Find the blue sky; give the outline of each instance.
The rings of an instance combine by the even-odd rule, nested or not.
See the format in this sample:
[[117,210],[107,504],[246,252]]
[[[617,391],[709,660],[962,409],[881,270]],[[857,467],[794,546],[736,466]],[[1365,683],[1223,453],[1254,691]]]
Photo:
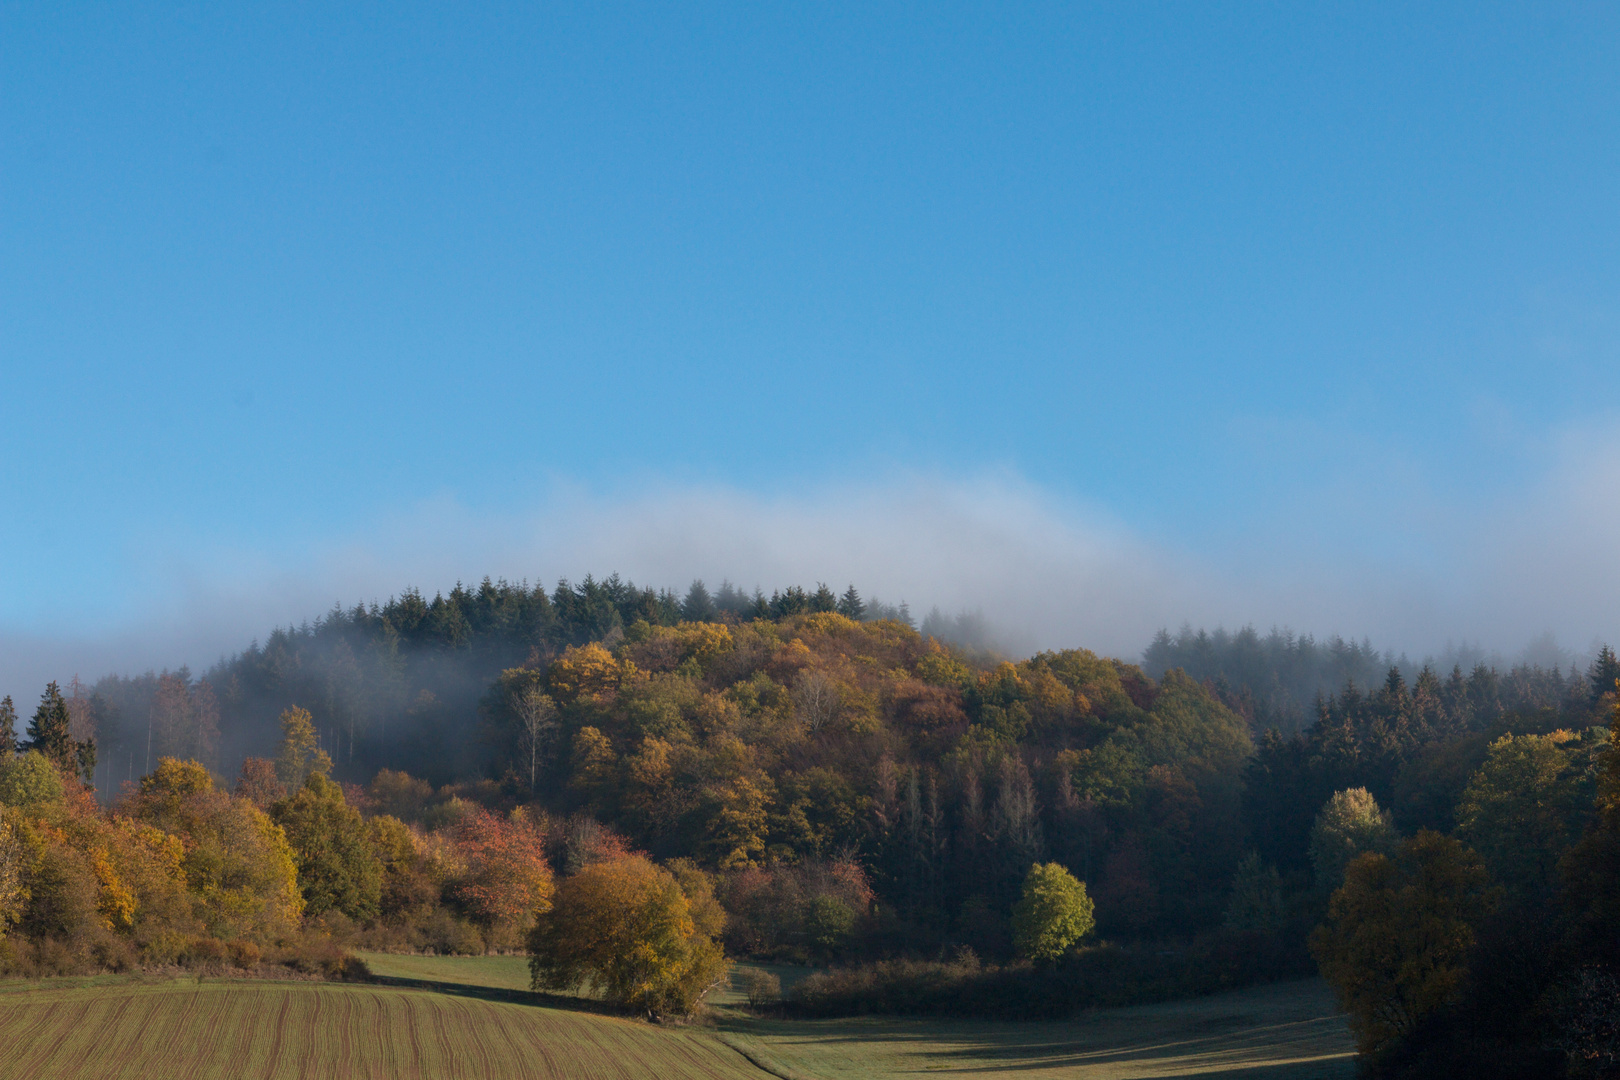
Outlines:
[[[207,659],[280,622],[347,600],[497,573],[546,579],[617,569],[675,586],[695,575],[860,581],[919,605],[980,606],[1038,638],[1137,650],[1154,624],[1252,621],[1374,637],[1417,652],[1463,636],[1507,647],[1549,628],[1577,648],[1616,629],[1614,480],[1620,479],[1620,17],[1609,5],[1450,5],[590,6],[394,5],[0,5],[0,644],[35,667]],[[1030,595],[1039,612],[1006,600],[1008,579],[1056,574]]]

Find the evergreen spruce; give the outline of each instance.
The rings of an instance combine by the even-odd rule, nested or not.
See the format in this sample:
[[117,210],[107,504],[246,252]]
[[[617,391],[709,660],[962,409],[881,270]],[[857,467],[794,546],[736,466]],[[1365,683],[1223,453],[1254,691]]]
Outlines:
[[27,729],[30,748],[38,750],[64,770],[77,767],[77,749],[71,737],[68,707],[57,683],[51,681]]
[[701,622],[712,621],[717,613],[716,605],[702,580],[698,579],[693,581],[687,594],[680,606],[680,619],[691,622]]
[[837,610],[841,614],[855,621],[860,621],[865,614],[866,606],[852,582],[838,602]]
[[0,702],[0,761],[9,758],[17,751],[17,736],[16,729],[17,713],[11,697],[7,695]]
[[1598,704],[1603,695],[1616,691],[1616,681],[1620,679],[1620,662],[1613,648],[1606,644],[1601,647],[1589,673],[1591,685],[1591,701],[1593,705]]

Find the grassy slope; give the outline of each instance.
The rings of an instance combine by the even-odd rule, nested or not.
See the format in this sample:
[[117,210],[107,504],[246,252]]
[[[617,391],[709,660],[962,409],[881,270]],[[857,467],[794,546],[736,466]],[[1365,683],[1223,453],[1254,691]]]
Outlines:
[[310,1078],[526,1078],[571,1080],[657,1077],[663,1080],[710,1078],[760,1080],[762,1074],[711,1035],[692,1029],[665,1029],[604,1016],[389,987],[235,980],[187,981],[163,983],[126,982],[67,988],[18,989],[0,995],[0,1074],[6,1080],[82,1080],[109,1078]]

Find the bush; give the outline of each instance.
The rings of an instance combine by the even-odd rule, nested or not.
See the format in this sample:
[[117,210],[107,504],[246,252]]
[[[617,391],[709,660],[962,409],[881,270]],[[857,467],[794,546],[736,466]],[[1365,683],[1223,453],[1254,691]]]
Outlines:
[[899,1015],[934,1015],[1015,1019],[1059,1019],[1083,1009],[1151,1003],[1207,994],[1268,981],[1310,975],[1314,969],[1304,948],[1282,935],[1216,933],[1180,949],[1099,945],[1072,954],[1055,965],[1037,967],[1027,962],[983,966],[969,949],[948,961],[894,960],[816,973],[797,984],[788,995],[789,1007],[806,1016]]
[[189,968],[200,968],[208,970],[222,969],[228,953],[226,944],[213,937],[198,937],[189,942],[180,956],[180,963]]
[[262,958],[262,953],[259,947],[251,941],[236,939],[227,943],[226,948],[230,961],[235,967],[246,970],[256,967]]
[[743,989],[750,1007],[756,1009],[780,999],[781,992],[780,979],[774,974],[759,968],[747,968],[743,974]]

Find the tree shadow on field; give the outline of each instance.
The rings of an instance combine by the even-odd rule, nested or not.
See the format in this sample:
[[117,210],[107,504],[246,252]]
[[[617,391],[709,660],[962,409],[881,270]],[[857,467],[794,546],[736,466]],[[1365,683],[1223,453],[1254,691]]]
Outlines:
[[1354,1076],[1353,1048],[1347,1026],[1319,985],[1298,984],[1153,1006],[1100,1010],[1065,1021],[1031,1023],[963,1020],[863,1018],[840,1021],[778,1022],[755,1028],[754,1035],[768,1047],[774,1038],[786,1061],[856,1061],[876,1050],[894,1062],[897,1072],[982,1076],[1025,1073],[1139,1080],[1209,1075],[1228,1080],[1322,1080]]
[[1236,1032],[1219,1018],[1191,1026],[1218,1029],[1202,1033],[1192,1030],[1145,1032],[1136,1037],[1061,1039],[1019,1037],[1011,1032],[989,1037],[964,1033],[951,1048],[917,1050],[917,1057],[937,1063],[924,1066],[928,1071],[990,1073],[1035,1071],[1096,1069],[1101,1075],[1117,1075],[1122,1066],[1134,1066],[1129,1075],[1147,1080],[1159,1077],[1217,1074],[1225,1080],[1248,1078],[1274,1080],[1353,1076],[1354,1066],[1346,1049],[1333,1045],[1332,1034],[1342,1024],[1334,1016],[1312,1020],[1245,1027]]
[[607,1002],[588,998],[535,991],[526,991],[475,984],[371,974],[365,981],[378,985],[425,990],[449,995],[542,1007],[559,1010],[620,1017],[628,1015],[624,1010]]

